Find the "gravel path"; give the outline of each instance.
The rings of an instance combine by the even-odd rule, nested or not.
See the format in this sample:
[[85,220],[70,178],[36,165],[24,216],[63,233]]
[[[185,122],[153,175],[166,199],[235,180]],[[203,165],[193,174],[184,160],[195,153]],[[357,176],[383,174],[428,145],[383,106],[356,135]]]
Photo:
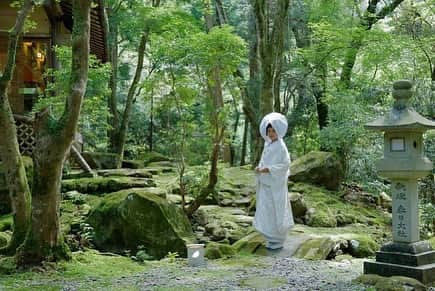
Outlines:
[[362,260],[347,260],[342,262],[324,261],[310,261],[293,258],[285,258],[277,256],[262,257],[250,258],[248,262],[242,262],[208,261],[206,266],[196,267],[180,266],[179,262],[171,266],[155,269],[149,272],[135,276],[136,286],[139,290],[245,290],[347,290],[365,290],[366,287],[351,282],[362,274]]

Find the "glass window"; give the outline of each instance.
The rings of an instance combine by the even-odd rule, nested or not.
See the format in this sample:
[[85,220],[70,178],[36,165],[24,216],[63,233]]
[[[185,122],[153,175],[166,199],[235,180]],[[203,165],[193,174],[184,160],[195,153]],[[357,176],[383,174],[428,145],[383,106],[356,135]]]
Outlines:
[[[30,111],[37,97],[44,93],[46,85],[44,74],[48,66],[49,39],[24,39],[17,48],[16,63],[13,80],[12,80],[9,92],[9,98],[13,111],[20,114]],[[6,62],[7,54],[7,38],[0,38],[0,69],[3,70]]]

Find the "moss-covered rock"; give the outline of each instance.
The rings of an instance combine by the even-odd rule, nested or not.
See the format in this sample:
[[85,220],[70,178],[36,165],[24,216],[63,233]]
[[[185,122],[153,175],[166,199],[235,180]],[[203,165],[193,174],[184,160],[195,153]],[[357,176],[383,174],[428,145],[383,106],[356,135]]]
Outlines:
[[291,204],[292,211],[294,219],[299,220],[300,223],[303,219],[308,209],[307,208],[306,202],[304,201],[303,197],[300,193],[294,192],[289,192],[289,197]]
[[338,190],[344,177],[344,171],[338,158],[333,153],[312,151],[296,160],[291,163],[291,173],[290,180],[297,182],[304,182],[323,186],[331,190]]
[[230,257],[234,256],[236,253],[236,251],[234,247],[230,245],[221,243],[214,242],[210,242],[206,245],[205,252],[205,257],[209,259],[216,259]]
[[122,168],[135,169],[140,169],[145,167],[144,162],[139,160],[123,160],[122,163]]
[[366,274],[361,276],[354,280],[354,282],[359,283],[366,285],[372,286],[378,291],[403,291],[408,290],[423,291],[427,289],[422,283],[415,279],[407,277],[400,276],[384,277],[378,275],[370,274]]
[[171,161],[169,160],[171,159],[166,156],[157,152],[147,152],[144,157],[144,161],[143,161],[145,165],[148,165],[149,163],[165,161]]
[[334,219],[329,220],[325,224],[321,219],[318,225],[330,227],[336,225],[341,227],[351,224],[359,223],[368,226],[383,227],[391,225],[391,214],[385,211],[381,211],[373,205],[355,204],[343,200],[342,192],[330,191],[322,187],[317,186],[304,183],[294,183],[289,186],[291,192],[296,192],[301,194],[309,209],[304,220],[306,224],[308,222],[310,226],[317,225],[316,219],[309,223],[310,216],[317,215],[315,212],[319,213],[319,216],[334,217]]
[[97,173],[100,176],[107,177],[111,176],[114,177],[129,177],[148,178],[152,178],[152,174],[150,170],[146,169],[128,169],[122,168],[120,169],[110,169],[98,170]]
[[62,181],[62,192],[77,191],[81,193],[92,194],[96,194],[109,193],[117,191],[124,189],[135,188],[150,187],[154,187],[155,183],[150,179],[143,178],[117,177],[98,177],[96,178],[91,178],[69,179]]
[[0,248],[7,246],[8,243],[10,239],[10,235],[4,232],[0,232]]
[[375,255],[376,251],[378,251],[380,247],[378,243],[371,237],[369,235],[357,234],[350,234],[344,237],[345,238],[349,241],[349,252],[352,256],[360,258],[370,257]]
[[323,260],[327,258],[329,254],[333,249],[336,243],[332,238],[328,237],[321,237],[317,238],[313,238],[309,239],[302,243],[296,251],[294,255],[295,257],[300,258],[312,260]]
[[98,249],[119,252],[126,250],[137,251],[138,247],[142,246],[145,251],[152,256],[158,258],[162,258],[169,252],[176,252],[182,256],[186,256],[186,244],[195,242],[189,221],[183,211],[174,205],[169,204],[163,199],[149,192],[145,189],[129,189],[109,194],[103,198],[99,204],[91,210],[87,221],[95,230],[94,242]]
[[337,225],[337,220],[334,214],[328,206],[322,203],[318,203],[312,208],[308,209],[305,216],[305,220],[307,225],[315,227],[336,227]]
[[228,240],[232,244],[248,234],[251,229],[253,218],[247,215],[243,210],[232,207],[222,207],[214,205],[202,205],[196,212],[194,215],[194,222],[199,225],[205,228],[206,232],[205,234],[210,237],[214,241],[220,241],[224,239]]
[[82,153],[83,157],[92,169],[112,169],[117,167],[116,163],[119,158],[119,155],[114,153],[96,152],[86,152],[86,151]]
[[435,249],[435,236],[433,237],[428,240],[432,247],[433,248]]
[[257,232],[251,232],[251,233],[244,237],[239,240],[232,245],[236,250],[236,251],[240,253],[257,254],[264,254],[266,250],[265,247],[265,240],[263,236],[259,233]]

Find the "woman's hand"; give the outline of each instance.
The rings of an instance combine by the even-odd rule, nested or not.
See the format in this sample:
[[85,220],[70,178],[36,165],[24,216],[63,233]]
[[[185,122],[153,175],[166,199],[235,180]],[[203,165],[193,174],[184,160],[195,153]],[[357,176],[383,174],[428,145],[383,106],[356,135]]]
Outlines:
[[268,173],[269,171],[269,169],[267,167],[265,168],[256,167],[255,170],[256,173]]

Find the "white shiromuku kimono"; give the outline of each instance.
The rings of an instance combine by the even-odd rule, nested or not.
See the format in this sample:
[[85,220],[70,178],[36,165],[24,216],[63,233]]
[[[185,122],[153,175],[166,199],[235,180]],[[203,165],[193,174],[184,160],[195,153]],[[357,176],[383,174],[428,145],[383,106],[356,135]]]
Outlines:
[[[278,132],[277,128],[279,128],[278,124],[274,124],[273,120],[268,120],[266,125],[260,129],[263,137],[266,141],[258,168],[269,168],[269,173],[259,173],[256,177],[256,210],[253,224],[254,228],[262,234],[266,240],[266,247],[273,249],[281,248],[287,236],[288,231],[294,224],[290,203],[288,196],[288,177],[290,173],[289,167],[290,165],[290,157],[286,145],[282,139],[283,133]],[[269,138],[263,134],[266,130],[267,125],[271,124],[280,137],[272,143]]]

